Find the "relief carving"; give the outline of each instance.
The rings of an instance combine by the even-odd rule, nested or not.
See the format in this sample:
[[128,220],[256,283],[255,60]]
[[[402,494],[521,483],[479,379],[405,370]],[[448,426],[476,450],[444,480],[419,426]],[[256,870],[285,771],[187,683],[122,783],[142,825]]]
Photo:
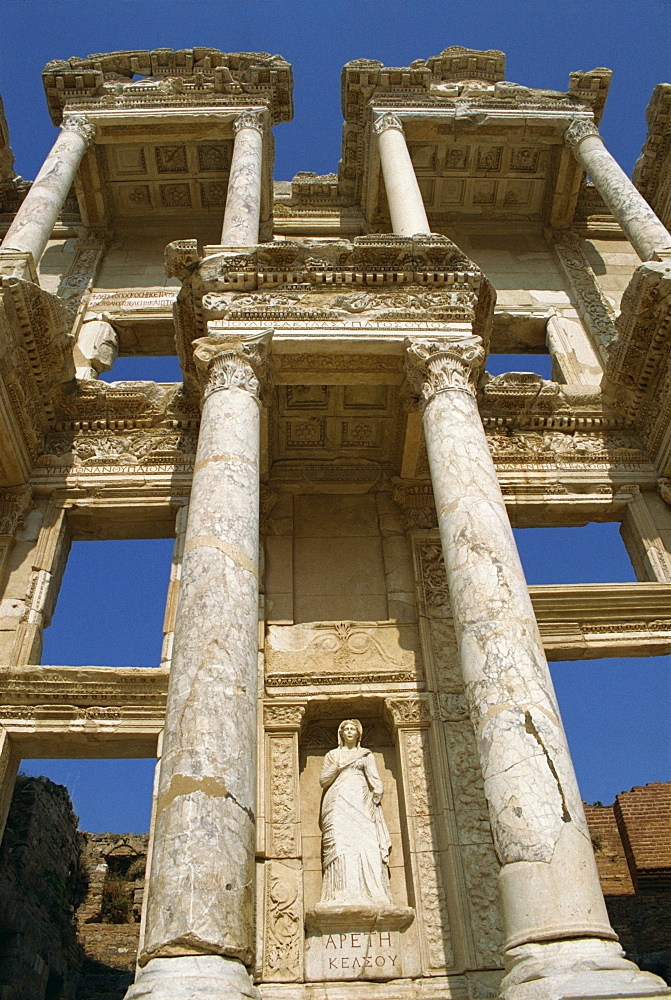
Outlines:
[[323,321],[330,324],[343,319],[355,319],[363,326],[382,322],[403,321],[418,321],[443,322],[460,318],[473,318],[477,297],[469,290],[432,292],[420,287],[394,291],[371,292],[367,290],[339,291],[327,291],[307,284],[300,290],[282,290],[246,292],[208,292],[203,296],[202,305],[208,318],[232,321],[236,319],[270,321],[302,320]]
[[286,982],[299,980],[302,976],[303,907],[302,894],[302,872],[299,864],[286,861],[270,860],[265,863],[265,923],[263,969],[264,980]]
[[406,791],[408,818],[414,843],[413,860],[416,870],[416,895],[421,902],[421,921],[427,943],[430,968],[438,970],[453,966],[454,960],[449,927],[446,896],[442,868],[442,853],[438,845],[434,825],[437,810],[427,772],[431,758],[428,730],[415,729],[404,732],[402,750],[405,760],[404,773],[407,777],[409,787]]
[[568,279],[576,300],[578,311],[597,343],[604,349],[617,337],[614,310],[600,289],[596,277],[582,248],[581,241],[577,235],[567,232],[553,235],[553,243],[557,256]]
[[280,736],[273,734],[269,739],[272,853],[277,857],[295,857],[298,853],[296,818],[297,806],[297,779],[295,759],[295,736]]

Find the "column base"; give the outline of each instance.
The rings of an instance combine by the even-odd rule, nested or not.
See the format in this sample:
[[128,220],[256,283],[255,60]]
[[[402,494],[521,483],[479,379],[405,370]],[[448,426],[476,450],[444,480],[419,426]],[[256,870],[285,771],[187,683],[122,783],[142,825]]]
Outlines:
[[625,958],[624,953],[617,942],[591,938],[525,944],[506,952],[505,961],[507,973],[502,982],[500,996],[504,1000],[567,1000],[571,998],[589,998],[593,1000],[640,1000],[671,999],[671,990],[662,979],[650,973],[640,971],[636,965]]
[[143,1000],[147,998],[154,1000],[251,1000],[260,1000],[260,995],[254,986],[244,965],[237,960],[216,955],[204,955],[152,959],[137,973],[135,982],[126,993],[125,1000]]

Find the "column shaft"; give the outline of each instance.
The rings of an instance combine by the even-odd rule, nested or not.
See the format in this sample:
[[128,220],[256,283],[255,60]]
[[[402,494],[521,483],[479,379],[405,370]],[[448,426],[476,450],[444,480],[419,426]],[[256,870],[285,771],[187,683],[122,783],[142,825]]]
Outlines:
[[71,118],[65,120],[58,137],[16,215],[2,243],[2,249],[30,252],[37,265],[49,240],[84,154],[93,137],[93,127],[83,119]]
[[607,149],[595,126],[585,122],[575,122],[565,133],[566,142],[573,150],[575,156],[592,180],[642,261],[658,260],[660,253],[667,257],[671,255],[671,235]]
[[[149,964],[137,983],[152,984],[153,996],[169,995],[164,982],[204,975],[212,984],[211,997],[224,996],[215,990],[218,975],[231,975],[236,981],[233,995],[256,995],[244,970],[253,959],[253,925],[256,786],[256,713],[258,657],[258,568],[260,413],[257,374],[263,363],[268,337],[224,342],[207,337],[197,342],[196,357],[208,370],[185,540],[157,801],[144,944],[140,965]],[[203,972],[205,957],[221,956],[234,961]],[[185,956],[198,957],[196,965],[185,963]]]
[[624,960],[607,916],[581,800],[538,628],[472,387],[472,373],[485,357],[478,337],[459,340],[411,341],[408,351],[409,378],[423,401],[423,422],[462,672],[480,759],[495,846],[502,866],[499,884],[506,937],[507,988],[513,989],[525,981],[557,974],[557,966],[570,964],[575,939],[582,939],[575,969],[587,954],[595,969],[638,975],[634,966]]
[[228,186],[221,243],[225,246],[251,246],[258,243],[260,218],[263,141],[263,127],[261,112],[251,112],[240,115],[236,120],[234,146]]
[[401,122],[395,115],[385,114],[375,123],[374,130],[377,134],[381,165],[389,207],[393,233],[409,237],[416,234],[430,234],[430,229],[421,193],[407,146]]

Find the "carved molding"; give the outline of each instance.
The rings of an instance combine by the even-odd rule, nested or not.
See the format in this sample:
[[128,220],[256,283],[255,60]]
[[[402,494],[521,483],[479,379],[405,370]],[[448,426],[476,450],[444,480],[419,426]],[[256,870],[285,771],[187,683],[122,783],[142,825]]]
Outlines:
[[485,354],[480,337],[465,337],[453,338],[445,337],[428,339],[409,338],[405,341],[406,349],[406,373],[410,391],[420,405],[425,406],[439,393],[452,390],[460,390],[475,395],[477,379],[485,359]]

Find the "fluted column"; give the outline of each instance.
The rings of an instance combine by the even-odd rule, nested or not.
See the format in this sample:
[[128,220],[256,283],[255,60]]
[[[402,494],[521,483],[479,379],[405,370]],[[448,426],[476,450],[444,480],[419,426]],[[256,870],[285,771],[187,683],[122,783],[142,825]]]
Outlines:
[[564,134],[565,141],[594,183],[596,187],[642,261],[651,261],[671,257],[671,235],[632,182],[606,148],[596,126],[590,122],[574,120]]
[[373,130],[377,137],[382,171],[390,213],[393,233],[409,237],[416,234],[430,234],[430,229],[421,193],[407,146],[402,124],[399,117],[391,113],[382,114],[374,123]]
[[227,194],[221,242],[223,246],[250,246],[258,243],[260,219],[264,120],[265,111],[243,111],[234,121],[234,145]]
[[254,870],[256,788],[260,401],[267,372],[267,352],[271,331],[254,336],[205,337],[195,342],[195,359],[205,385],[200,429],[184,546],[155,820],[144,947],[138,961],[143,968],[128,997],[176,998],[198,996],[201,1000],[258,996],[246,971],[253,959]]
[[1,249],[31,253],[36,266],[50,238],[85,152],[94,137],[94,127],[82,116],[71,115],[64,118],[60,133],[16,215],[1,245]]
[[[478,747],[495,846],[502,866],[499,884],[506,939],[504,997],[540,1000],[592,992],[599,997],[608,987],[632,996],[626,985],[634,975],[639,991],[655,993],[661,981],[640,972],[623,958],[606,912],[580,796],[541,640],[505,506],[477,407],[474,384],[485,357],[480,338],[460,334],[427,340],[414,338],[407,342],[407,378],[420,404],[462,673]],[[570,971],[574,978],[587,967],[598,971],[598,981],[568,982],[561,978]]]

